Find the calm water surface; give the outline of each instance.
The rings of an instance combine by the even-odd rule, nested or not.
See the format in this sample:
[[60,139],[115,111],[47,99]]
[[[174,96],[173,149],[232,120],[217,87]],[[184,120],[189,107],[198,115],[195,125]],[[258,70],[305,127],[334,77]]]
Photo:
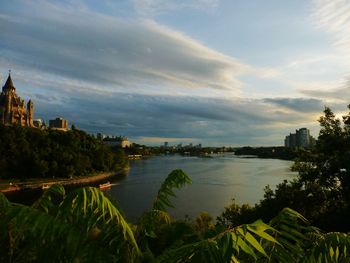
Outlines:
[[262,199],[264,193],[263,190],[268,183],[274,190],[275,185],[281,182],[285,179],[291,179],[297,174],[290,171],[291,161],[287,161],[272,159],[242,158],[229,154],[220,156],[212,158],[206,158],[175,156],[161,156],[143,160],[136,160],[130,161],[130,171],[126,177],[118,181],[109,191],[112,196],[117,200],[129,220],[135,221],[145,210],[149,209],[156,194],[161,184],[169,173],[175,169],[182,169],[192,178],[193,184],[176,191],[177,198],[172,199],[176,208],[168,211],[176,218],[183,218],[187,215],[191,217],[195,217],[202,211],[208,211],[214,218],[222,212],[224,207],[230,204],[233,198],[239,204],[247,203],[252,205]]

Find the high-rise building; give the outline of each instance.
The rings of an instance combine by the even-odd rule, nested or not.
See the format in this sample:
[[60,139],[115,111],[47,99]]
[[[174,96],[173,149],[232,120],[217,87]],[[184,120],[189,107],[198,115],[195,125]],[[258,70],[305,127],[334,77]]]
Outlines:
[[310,131],[306,128],[301,128],[294,133],[290,133],[290,135],[286,136],[284,142],[285,147],[289,148],[302,147],[306,148],[310,147],[315,144],[315,139],[310,135]]
[[34,104],[30,99],[26,105],[25,101],[19,97],[16,93],[16,89],[11,78],[11,74],[9,73],[7,80],[5,84],[2,88],[2,91],[0,95],[0,124],[11,125],[15,124],[19,125],[24,126],[34,127],[33,121],[34,115]]

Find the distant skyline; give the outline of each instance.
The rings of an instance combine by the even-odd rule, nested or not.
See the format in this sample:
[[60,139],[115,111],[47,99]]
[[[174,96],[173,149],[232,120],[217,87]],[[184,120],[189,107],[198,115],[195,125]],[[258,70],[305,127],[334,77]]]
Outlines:
[[252,145],[282,145],[286,135],[302,127],[310,128],[312,136],[317,137],[319,126],[317,120],[327,104],[340,116],[346,111],[346,105],[350,103],[350,2],[346,0],[245,1],[241,0],[138,0],[98,1],[86,0],[72,1],[15,0],[0,2],[0,73],[1,87],[5,83],[9,68],[19,96],[26,100],[30,98],[35,102],[35,118],[51,119],[58,116],[62,116],[78,127],[92,133],[100,132],[112,135],[125,135],[132,141],[150,145],[188,143],[201,143],[205,146],[225,145],[229,146]]

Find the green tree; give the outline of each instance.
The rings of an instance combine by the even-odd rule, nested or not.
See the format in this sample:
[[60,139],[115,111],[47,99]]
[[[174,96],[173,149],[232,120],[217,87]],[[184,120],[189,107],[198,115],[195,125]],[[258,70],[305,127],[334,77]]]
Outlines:
[[[300,181],[306,184],[315,182],[326,188],[341,191],[344,195],[344,197],[349,198],[350,182],[350,149],[349,132],[350,114],[343,116],[343,122],[337,118],[330,108],[326,107],[324,111],[324,115],[319,120],[321,128],[316,146],[312,151],[305,152],[301,154],[294,166],[294,170],[299,172]],[[350,104],[348,108],[350,109]]]
[[343,116],[342,120],[337,118],[330,108],[326,107],[323,116],[318,119],[321,127],[316,146],[310,149],[299,149],[298,156],[293,166],[293,170],[298,172],[298,177],[291,181],[284,181],[276,186],[276,190],[272,191],[269,187],[265,188],[265,194],[264,199],[254,206],[249,209],[233,204],[225,209],[221,216],[217,219],[219,223],[228,226],[235,226],[244,222],[251,221],[261,218],[266,221],[271,220],[279,211],[285,207],[289,207],[297,211],[309,219],[311,223],[329,231],[350,231],[350,222],[348,219],[350,215],[350,158],[350,112]]
[[42,130],[31,128],[16,126],[8,126],[0,125],[0,178],[15,178],[24,179],[36,177],[42,178],[82,176],[97,172],[114,171],[119,171],[128,166],[124,152],[121,150],[115,153],[101,141],[89,135],[82,131],[75,129],[65,132],[53,130]]
[[178,188],[190,182],[189,177],[179,169],[170,174],[162,185],[154,201],[152,210],[145,214],[137,226],[133,226],[127,223],[116,202],[109,199],[97,188],[89,187],[81,188],[67,194],[62,186],[54,185],[36,202],[30,207],[10,202],[0,193],[0,262],[7,262],[194,262],[348,262],[350,258],[349,252],[350,238],[346,233],[323,233],[313,226],[300,214],[288,208],[283,209],[268,225],[259,220],[249,224],[245,224],[218,230],[209,237],[185,238],[192,231],[188,224],[181,222],[170,223],[170,216],[166,214],[165,209],[172,205],[169,198],[174,196],[173,188]]

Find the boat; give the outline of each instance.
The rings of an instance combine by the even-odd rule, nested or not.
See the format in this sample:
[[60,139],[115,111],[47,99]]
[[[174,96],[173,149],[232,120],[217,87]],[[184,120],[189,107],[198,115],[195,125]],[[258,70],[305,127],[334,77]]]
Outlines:
[[109,181],[103,184],[101,184],[100,183],[99,188],[102,189],[110,188],[112,185]]

